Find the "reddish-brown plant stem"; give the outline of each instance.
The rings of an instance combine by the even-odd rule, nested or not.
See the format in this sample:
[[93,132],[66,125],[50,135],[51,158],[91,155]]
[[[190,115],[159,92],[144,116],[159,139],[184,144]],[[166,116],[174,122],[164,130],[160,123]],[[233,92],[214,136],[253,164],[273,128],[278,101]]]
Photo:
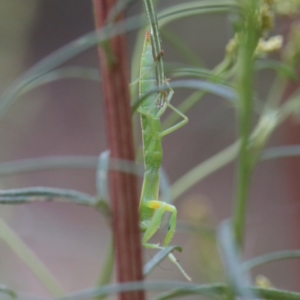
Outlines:
[[[129,75],[128,73],[129,67],[125,35],[120,35],[107,42],[103,48],[99,46],[98,51],[100,62],[100,66],[106,113],[106,120],[109,146],[111,158],[124,159],[134,161],[134,152],[129,88],[128,83]],[[142,265],[142,255],[139,222],[139,201],[137,193],[137,179],[132,175],[123,173],[113,169],[110,173],[110,195],[113,216],[112,223],[115,244],[117,277],[119,282],[138,281],[143,280]],[[118,0],[93,0],[95,19],[97,29],[101,29],[106,23],[109,13]],[[137,300],[144,299],[144,292],[129,292],[120,294],[120,300]],[[119,20],[123,17],[119,15]]]

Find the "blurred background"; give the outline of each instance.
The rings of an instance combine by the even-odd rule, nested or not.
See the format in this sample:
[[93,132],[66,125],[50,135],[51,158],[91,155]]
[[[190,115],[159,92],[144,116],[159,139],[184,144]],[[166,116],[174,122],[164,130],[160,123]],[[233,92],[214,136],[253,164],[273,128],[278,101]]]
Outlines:
[[[97,155],[107,149],[101,87],[99,83],[85,80],[67,79],[44,85],[20,97],[0,121],[0,162],[6,162],[21,159],[60,155]],[[110,239],[109,229],[104,218],[94,209],[63,203],[36,203],[27,205],[11,206],[1,205],[0,215],[46,265],[67,292],[73,292],[96,284],[108,250]],[[0,88],[2,92],[19,76],[32,65],[71,41],[93,30],[93,17],[91,1],[73,0],[13,0],[0,0]],[[250,197],[245,258],[249,258],[274,251],[299,248],[298,228],[300,212],[299,199],[299,160],[294,158],[263,162],[256,170]],[[230,164],[192,188],[177,201],[180,219],[192,221],[196,225],[205,228],[198,234],[189,235],[179,229],[172,243],[184,247],[183,253],[177,255],[180,262],[195,281],[204,283],[223,278],[222,267],[216,258],[218,250],[211,231],[222,221],[231,217],[233,200],[235,195],[235,164]],[[172,183],[190,169],[218,152],[235,141],[237,132],[234,110],[228,103],[214,96],[207,96],[188,114],[189,124],[164,139],[164,158],[163,165]],[[231,25],[226,15],[195,17],[178,21],[167,26],[168,30],[176,32],[200,58],[211,69],[223,59],[225,46],[232,35]],[[56,170],[1,177],[0,185],[2,189],[43,186],[76,189],[94,195],[96,191],[95,170]],[[48,293],[32,273],[4,242],[0,239],[0,283],[24,293],[47,297]],[[270,264],[256,269],[254,274],[262,274],[268,277],[275,287],[300,291],[298,283],[300,266],[296,260]],[[299,143],[299,126],[292,120],[279,129],[272,138],[270,145]],[[96,51],[94,48],[69,61],[67,65],[98,67]],[[183,279],[175,267],[166,260],[149,278]],[[258,94],[263,100],[273,79],[272,71],[265,71],[257,77]],[[183,62],[177,50],[163,40],[166,61]],[[187,96],[187,92],[177,91],[172,102],[176,107]],[[128,15],[138,14],[142,9],[140,2],[129,7]],[[284,33],[289,23],[287,19],[279,22],[277,32]],[[129,38],[129,53],[132,54],[136,33],[130,33]],[[182,2],[163,0],[160,7]],[[151,259],[155,252],[147,250],[144,261]]]

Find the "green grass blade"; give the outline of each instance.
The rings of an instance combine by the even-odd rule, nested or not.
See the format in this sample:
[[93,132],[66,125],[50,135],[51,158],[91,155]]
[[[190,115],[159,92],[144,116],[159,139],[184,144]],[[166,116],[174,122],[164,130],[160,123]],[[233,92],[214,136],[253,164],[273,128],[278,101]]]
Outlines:
[[38,79],[41,75],[49,72],[81,53],[100,43],[102,43],[111,38],[123,33],[139,28],[144,24],[144,20],[141,16],[129,18],[125,21],[121,21],[113,25],[108,25],[100,32],[95,31],[87,34],[73,41],[54,52],[33,66],[16,80],[13,84],[4,91],[0,98],[0,118],[14,102],[17,96],[23,88],[31,84]]
[[[42,74],[22,87],[15,96],[16,97],[25,93],[40,86],[56,81],[66,79],[79,79],[97,81],[97,83],[101,79],[99,74],[99,70],[95,68],[81,67],[65,67],[50,72],[45,74]],[[11,101],[15,101],[15,99]]]
[[167,69],[170,74],[170,76],[175,77],[190,77],[208,80],[212,80],[217,76],[211,70],[204,68],[200,68],[184,66],[180,66],[169,64],[167,64]]
[[243,263],[242,266],[243,269],[248,270],[255,268],[255,267],[263,265],[272,262],[281,261],[279,260],[295,259],[299,259],[300,257],[300,250],[285,250],[287,251],[282,251],[266,254],[252,259]]
[[58,156],[37,158],[29,159],[25,159],[8,162],[0,163],[0,176],[5,176],[23,173],[49,170],[66,169],[88,169],[95,170],[97,167],[98,156],[81,156]]
[[230,101],[231,103],[235,103],[237,100],[237,96],[235,90],[225,85],[221,84],[204,81],[198,80],[177,80],[179,81],[174,81],[170,82],[171,87],[175,89],[178,88],[194,89],[198,90],[202,90],[221,97],[225,99]]
[[228,287],[224,284],[220,284],[216,283],[218,284],[210,284],[199,286],[198,288],[194,288],[189,290],[176,289],[169,291],[165,292],[154,298],[151,300],[164,300],[180,298],[185,297],[191,295],[196,295],[210,297],[214,299],[224,299],[224,294],[225,296],[228,292]]
[[298,79],[298,75],[294,69],[289,65],[285,63],[278,61],[267,59],[263,59],[265,60],[258,60],[255,65],[256,70],[272,69],[276,71],[276,73],[282,77],[286,78],[290,80],[295,81]]
[[258,295],[260,295],[260,298],[274,300],[300,300],[300,293],[292,292],[283,290],[268,288],[270,289],[256,288],[251,288],[251,291]]
[[5,294],[11,298],[11,299],[16,300],[18,297],[16,293],[12,290],[2,285],[0,285],[0,294],[3,294],[1,295]]
[[[170,82],[170,86],[174,89],[181,88],[189,89],[200,90],[214,94],[223,98],[229,101],[233,104],[235,104],[237,99],[237,96],[234,90],[234,89],[224,85],[200,80],[177,80],[179,81],[174,81]],[[157,92],[164,91],[164,87],[159,87],[150,91],[134,102],[132,108],[134,112],[138,108],[142,101],[143,101],[150,95]]]
[[[82,300],[104,295],[109,295],[129,291],[145,290],[148,291],[159,291],[171,289],[176,289],[182,292],[189,291],[193,289],[198,289],[198,295],[204,294],[205,296],[209,291],[218,293],[217,284],[207,285],[202,285],[194,284],[172,281],[148,281],[146,282],[132,282],[121,284],[108,285],[100,288],[93,288],[77,292],[77,293],[60,298],[56,300]],[[220,284],[221,288],[225,286],[224,284]]]
[[194,168],[190,170],[184,175],[175,182],[173,184],[171,188],[172,192],[172,196],[174,200],[178,198],[185,192],[190,188],[217,170],[225,166],[234,160],[237,155],[239,147],[239,142],[237,141],[228,147],[198,165]]
[[16,254],[29,268],[37,278],[43,285],[53,297],[60,297],[66,294],[60,285],[52,275],[45,265],[42,263],[34,253],[19,237],[8,225],[4,220],[0,218],[0,236],[11,248]]
[[177,246],[170,246],[163,249],[156,253],[152,259],[145,265],[143,270],[144,276],[145,276],[149,275],[154,268],[161,262],[171,253],[175,250],[182,252],[182,248]]
[[[172,281],[149,281],[147,282],[139,282],[109,285],[99,288],[92,288],[81,291],[75,293],[55,300],[83,300],[93,298],[99,296],[110,295],[128,291],[136,290],[157,291],[168,290],[167,292],[159,296],[154,300],[169,299],[172,297],[180,297],[193,294],[207,296],[215,297],[219,295],[223,296],[227,294],[230,288],[224,283],[206,284],[198,285],[200,284],[194,284]],[[258,295],[261,298],[272,300],[300,300],[300,293],[291,292],[277,289],[269,289],[254,287],[247,287],[247,292]]]
[[61,189],[57,188],[41,187],[32,187],[30,188],[26,188],[3,190],[0,191],[0,203],[5,204],[13,204],[28,203],[36,201],[51,201],[55,198],[64,199],[73,203],[84,205],[93,206],[96,204],[95,198],[87,194],[79,192],[75,190]]
[[229,13],[235,11],[237,11],[238,7],[236,1],[230,1],[226,0],[214,1],[198,1],[186,2],[177,5],[173,5],[166,9],[158,13],[158,22],[160,27],[167,25],[168,23],[176,21],[180,19],[189,17],[197,15],[197,16],[206,14]]
[[274,147],[264,150],[263,154],[262,155],[262,159],[265,160],[275,159],[282,158],[296,157],[300,156],[300,145],[287,145],[289,146],[284,146]]

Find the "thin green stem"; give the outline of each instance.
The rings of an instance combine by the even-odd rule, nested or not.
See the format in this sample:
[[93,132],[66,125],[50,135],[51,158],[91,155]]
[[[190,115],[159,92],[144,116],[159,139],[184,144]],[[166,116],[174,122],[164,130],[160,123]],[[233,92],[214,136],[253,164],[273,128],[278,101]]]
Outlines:
[[152,46],[153,48],[154,58],[158,58],[156,67],[157,69],[157,76],[158,86],[164,86],[165,82],[164,68],[163,64],[163,60],[161,54],[162,49],[161,44],[161,39],[158,26],[157,17],[154,7],[153,0],[144,0],[144,3],[147,14],[150,24],[151,28],[151,32],[153,40]]
[[[114,251],[114,245],[113,238],[111,238],[111,240],[109,244],[109,247],[103,268],[102,270],[101,268],[101,277],[98,285],[99,287],[104,286],[110,283],[112,278],[113,273],[114,261],[114,256],[115,258]],[[107,295],[104,295],[96,297],[95,296],[94,300],[101,300],[106,299]]]
[[251,1],[243,1],[243,20],[241,20],[241,29],[239,33],[239,42],[240,44],[238,56],[238,75],[237,88],[239,95],[239,109],[238,113],[239,125],[239,131],[241,139],[241,145],[239,155],[237,182],[237,192],[234,210],[234,229],[236,240],[238,247],[242,248],[244,240],[244,236],[246,219],[246,210],[251,177],[253,168],[251,153],[249,146],[251,131],[251,125],[253,109],[253,92],[254,56],[254,52],[258,41],[259,35],[257,31],[257,14],[259,2],[258,0]]

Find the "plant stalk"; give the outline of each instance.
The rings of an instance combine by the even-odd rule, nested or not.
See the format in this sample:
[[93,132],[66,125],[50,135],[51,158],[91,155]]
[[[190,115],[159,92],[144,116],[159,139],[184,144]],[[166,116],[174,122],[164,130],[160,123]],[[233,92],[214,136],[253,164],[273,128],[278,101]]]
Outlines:
[[241,140],[241,145],[239,154],[237,178],[237,192],[234,210],[234,229],[236,242],[241,251],[242,247],[243,249],[245,230],[247,205],[253,168],[253,163],[250,145],[251,127],[253,107],[254,71],[254,52],[256,48],[259,36],[257,29],[257,22],[256,15],[259,2],[257,0],[249,1],[240,1],[243,9],[242,21],[239,36],[238,69],[237,89],[239,96],[239,108],[238,112],[239,132]]
[[[134,161],[134,149],[133,140],[129,88],[128,59],[125,35],[120,35],[110,40],[104,45],[98,47],[98,57],[99,55],[104,100],[110,157],[114,159],[122,159]],[[137,193],[137,180],[135,176],[131,174],[123,173],[117,170],[111,170],[109,175],[110,177],[110,200],[112,207],[112,223],[115,247],[117,279],[119,283],[138,281],[143,281],[142,260],[142,253],[139,222],[139,201]],[[93,0],[93,5],[95,18],[96,28],[100,29],[107,25],[107,21],[110,13],[117,3],[117,0]],[[140,300],[144,299],[144,291],[131,291],[119,294],[119,300]],[[122,20],[123,16],[121,14],[114,19],[117,21]]]

